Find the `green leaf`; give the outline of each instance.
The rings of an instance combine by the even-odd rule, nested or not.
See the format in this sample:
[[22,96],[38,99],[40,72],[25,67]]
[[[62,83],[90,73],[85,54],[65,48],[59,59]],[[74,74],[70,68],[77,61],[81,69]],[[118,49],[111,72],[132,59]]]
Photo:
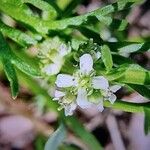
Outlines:
[[[125,64],[121,65],[116,68],[112,70],[108,73],[107,74],[103,74],[107,79],[111,81],[116,80],[118,82],[130,84],[135,84],[134,88],[135,87],[137,86],[135,85],[150,85],[150,71],[147,70],[136,64],[132,64],[132,61],[131,64]],[[139,93],[143,92],[142,93],[145,91],[141,92],[143,91],[139,92]],[[145,88],[144,89],[148,92]]]
[[[117,19],[113,19],[111,22],[110,27],[113,29],[118,29],[116,30],[121,31],[125,30],[128,24],[128,22],[127,21],[122,19],[122,20]],[[108,23],[108,25],[109,25],[109,24]]]
[[70,145],[65,145],[61,146],[60,150],[81,150],[81,148],[80,148],[76,145],[72,145],[74,144]]
[[2,64],[3,62],[4,70],[4,71],[10,83],[11,91],[13,99],[15,99],[17,97],[19,90],[19,88],[17,76],[15,70],[13,66],[10,62],[9,60],[3,59]]
[[63,10],[69,5],[70,1],[73,1],[71,0],[57,0],[56,2],[58,6],[61,10]]
[[46,26],[46,21],[41,20],[40,18],[34,15],[27,5],[23,4],[21,0],[1,0],[0,10],[2,11],[16,20],[19,20],[17,21],[22,22],[28,25],[29,25],[37,30],[38,32],[43,33],[47,33],[48,31],[48,26]]
[[101,48],[102,60],[105,66],[107,71],[110,71],[112,68],[113,64],[111,52],[108,46],[107,45],[103,45]]
[[45,21],[35,16],[26,5],[21,2],[21,0],[11,0],[13,1],[5,0],[1,0],[0,10],[2,10],[2,11],[15,19],[20,21],[31,26],[39,32],[42,33],[48,33],[49,30],[62,30],[70,26],[79,26],[87,22],[89,18],[94,17],[98,19],[99,21],[105,23],[103,24],[111,25],[112,21],[113,23],[113,19],[110,19],[112,18],[105,15],[107,15],[114,12],[120,11],[124,9],[129,8],[133,3],[137,1],[138,0],[121,0],[121,2],[113,3],[115,4],[108,5],[104,7],[80,16],[65,19],[53,21]]
[[127,85],[136,91],[140,94],[148,99],[150,99],[150,88],[149,88],[146,86],[142,85],[128,84]]
[[12,55],[13,55],[8,44],[6,42],[1,32],[0,33],[0,59],[4,59],[8,60],[6,59],[11,60]]
[[[99,21],[105,23],[103,24],[111,25],[113,21],[114,20],[110,18],[112,17],[105,16],[107,15],[114,12],[120,11],[124,9],[129,8],[133,3],[137,1],[138,0],[122,0],[121,2],[113,3],[115,4],[108,5],[102,8],[100,8],[96,10],[80,16],[70,18],[56,21],[52,22],[50,29],[54,29],[53,30],[57,29],[61,30],[59,29],[64,29],[68,27],[69,26],[80,26],[82,24],[87,22],[90,17],[94,17],[98,19]],[[122,22],[121,24],[125,24],[123,20],[123,22],[121,21]],[[121,27],[122,25],[120,27],[121,30],[123,27]]]
[[71,0],[70,2],[62,13],[64,15],[61,17],[67,17],[71,15],[76,7],[84,0]]
[[66,137],[66,130],[64,125],[62,123],[59,128],[51,135],[53,136],[50,136],[45,146],[44,150],[58,150],[59,147],[62,143]]
[[150,85],[150,71],[149,71],[145,69],[144,69],[138,65],[134,64],[129,64],[131,65],[122,66],[126,68],[125,71],[124,75],[120,78],[116,80],[119,82],[126,83],[136,84],[143,85]]
[[27,61],[25,61],[14,55],[13,54],[12,60],[11,60],[14,65],[20,70],[29,75],[34,76],[41,76],[41,75],[38,68],[36,68],[32,65],[27,63]]
[[150,43],[133,43],[135,44],[130,44],[126,46],[122,47],[118,49],[120,54],[121,54],[124,53],[122,54],[127,53],[131,53],[139,51],[143,51],[141,50],[145,51],[149,51],[150,49]]
[[144,109],[143,111],[144,107],[149,106],[150,108],[150,103],[138,103],[128,102],[124,100],[125,101],[118,100],[114,102],[116,103],[112,104],[107,100],[105,101],[104,102],[104,106],[107,107],[123,111],[127,112],[136,113],[140,113],[138,112],[142,113],[141,112],[143,113]]
[[34,76],[40,76],[40,74],[38,68],[36,68],[26,62],[18,57],[11,51],[9,46],[4,39],[1,33],[0,35],[0,58],[5,59],[11,61],[11,63],[12,63],[19,69],[27,74]]
[[150,49],[150,42],[128,42],[122,41],[124,42],[105,42],[105,44],[109,46],[111,49],[111,51],[119,52],[119,54],[123,54],[125,53],[129,54],[127,53],[142,52],[149,51]]
[[[126,68],[122,66],[124,66],[123,64],[121,67],[115,68],[108,73],[103,75],[110,81],[116,80],[120,78],[124,75]],[[125,66],[126,66],[126,65],[125,64]]]
[[144,128],[145,134],[148,134],[150,131],[150,108],[145,107],[144,109],[145,117],[144,124]]
[[12,96],[15,99],[17,97],[19,89],[18,82],[15,70],[11,62],[11,58],[12,54],[9,47],[4,38],[2,34],[1,33],[0,31],[0,61],[2,61],[4,68],[5,73],[10,83],[11,90]]
[[15,70],[13,64],[19,69],[27,74],[35,76],[40,76],[39,71],[35,68],[30,65],[29,64],[18,57],[12,52],[9,46],[6,42],[3,36],[0,31],[0,59],[2,62],[4,66],[4,70],[6,74],[9,81],[10,81],[10,85],[12,93],[13,98],[15,98],[17,96],[19,87],[18,86],[18,82]]
[[45,19],[47,20],[50,20],[56,18],[57,14],[56,10],[48,3],[42,0],[22,0],[22,2],[27,3],[29,3],[42,10],[44,11],[42,12],[46,15]]
[[37,42],[37,41],[28,35],[18,30],[13,28],[6,25],[2,22],[0,20],[0,30],[3,34],[19,44],[20,45],[25,47],[26,46],[31,44],[35,45]]
[[99,33],[94,31],[94,30],[88,28],[83,26],[80,26],[76,28],[82,33],[82,34],[88,38],[92,38],[94,42],[99,43],[97,44],[101,44],[103,41],[101,38]]
[[116,54],[112,54],[114,64],[121,65],[122,67],[122,64],[128,64],[126,63],[130,64],[134,64],[134,62],[129,58]]
[[72,130],[72,132],[73,130],[75,134],[81,138],[81,140],[83,140],[90,150],[102,150],[102,148],[100,144],[92,134],[87,131],[81,123],[79,123],[79,121],[74,117],[67,117],[65,120],[67,124]]

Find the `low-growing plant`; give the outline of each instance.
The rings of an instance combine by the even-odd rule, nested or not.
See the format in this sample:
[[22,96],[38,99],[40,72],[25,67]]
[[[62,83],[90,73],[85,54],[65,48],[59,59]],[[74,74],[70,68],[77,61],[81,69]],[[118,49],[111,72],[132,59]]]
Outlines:
[[[93,150],[98,150],[102,148],[93,135],[86,131],[83,126],[74,115],[76,108],[87,109],[93,107],[101,112],[107,107],[114,109],[118,109],[123,111],[136,113],[139,112],[145,114],[145,133],[147,134],[150,129],[150,103],[132,103],[127,101],[123,101],[117,98],[115,93],[119,90],[124,88],[132,92],[136,91],[144,97],[150,99],[150,71],[136,63],[130,58],[130,54],[143,53],[150,50],[150,43],[142,39],[142,42],[131,42],[127,37],[127,31],[129,24],[126,19],[127,13],[130,9],[140,2],[136,0],[118,0],[114,3],[81,15],[77,15],[74,10],[82,0],[71,0],[66,3],[61,0],[57,2],[56,1],[32,0],[1,0],[0,5],[1,20],[0,21],[0,60],[3,65],[3,69],[10,83],[12,98],[15,99],[19,92],[19,86],[18,79],[22,82],[36,95],[42,96],[45,109],[52,109],[58,113],[60,119],[63,123],[55,133],[50,138],[45,146],[45,150],[51,149],[53,145],[53,150],[57,149],[64,141],[66,134],[66,126],[70,128],[77,135]],[[8,16],[15,21],[14,25],[9,24],[4,17]],[[62,149],[65,149],[65,145],[62,145]]]

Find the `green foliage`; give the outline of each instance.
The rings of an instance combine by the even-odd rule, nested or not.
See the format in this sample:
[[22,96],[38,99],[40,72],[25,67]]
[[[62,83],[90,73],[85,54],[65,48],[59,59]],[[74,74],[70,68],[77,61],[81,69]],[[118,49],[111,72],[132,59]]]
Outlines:
[[35,45],[37,42],[35,39],[28,35],[24,33],[19,30],[13,28],[6,25],[2,22],[0,20],[0,31],[5,35],[11,39],[16,42],[20,45],[24,47],[28,45]]
[[45,146],[44,150],[48,150],[53,149],[54,150],[58,150],[58,148],[62,143],[65,139],[66,137],[66,130],[64,125],[62,123],[59,128],[52,134],[52,137],[51,135],[47,142]]
[[111,52],[108,46],[107,45],[103,45],[105,46],[102,46],[101,50],[102,56],[102,61],[103,61],[107,71],[110,71],[112,68],[113,64]]
[[22,60],[18,57],[14,55],[12,57],[12,62],[14,65],[15,66],[22,71],[29,75],[34,76],[40,76],[40,74],[38,70],[38,68],[36,68],[30,64],[29,64],[23,60]]
[[149,71],[145,69],[144,69],[138,65],[134,64],[129,65],[125,66],[124,70],[125,69],[124,75],[117,80],[124,83],[129,83],[141,85],[150,85],[150,71]]
[[17,97],[19,88],[17,76],[15,70],[13,66],[9,60],[3,59],[2,61],[4,68],[5,73],[10,83],[11,91],[13,99],[15,99]]
[[111,49],[111,51],[118,52],[120,54],[128,54],[138,52],[145,52],[150,50],[150,42],[128,42],[124,41],[122,42],[106,42],[106,43]]
[[128,84],[130,87],[139,93],[144,97],[148,99],[150,99],[150,88],[148,86],[138,85],[132,84]]
[[42,10],[43,12],[43,16],[45,20],[48,20],[55,19],[57,15],[57,11],[50,5],[46,2],[41,0],[22,0],[23,3],[29,3],[38,8]]
[[68,119],[66,119],[66,122],[69,127],[73,130],[76,135],[80,137],[83,142],[85,142],[86,146],[87,144],[88,146],[91,150],[101,150],[102,148],[101,146],[92,134],[91,134],[85,129],[84,129],[83,125],[79,123],[75,117],[71,117]]
[[11,89],[12,97],[15,99],[18,93],[19,88],[18,87],[18,81],[16,73],[14,67],[11,62],[10,59],[11,61],[12,54],[9,47],[5,41],[1,33],[0,34],[0,61],[2,61],[4,68],[4,70],[8,79],[9,80]]
[[[1,3],[0,10],[9,15],[15,19],[31,26],[39,32],[42,33],[48,33],[49,30],[61,30],[66,28],[70,26],[79,26],[84,23],[88,22],[88,20],[90,17],[94,17],[100,21],[101,22],[107,25],[111,25],[113,21],[111,18],[106,16],[107,15],[114,12],[120,11],[129,7],[135,2],[138,0],[124,0],[118,1],[118,2],[111,5],[109,5],[103,8],[98,9],[94,11],[81,16],[74,17],[66,19],[64,19],[56,21],[45,21],[35,16],[25,4],[20,0],[15,1],[17,0],[10,1],[2,0]],[[123,21],[120,21],[119,24],[118,29],[120,29],[122,30],[125,23],[124,19]],[[37,6],[37,2],[35,1],[30,2],[32,3],[36,6]],[[45,3],[39,0],[39,1],[45,8]],[[18,13],[21,12],[23,13]]]
[[15,66],[22,71],[30,75],[36,76],[39,75],[38,71],[34,68],[30,66],[27,62],[25,62],[15,55],[11,50],[9,46],[6,42],[2,34],[0,32],[0,61],[2,61],[4,68],[4,70],[9,81],[10,81],[10,85],[13,99],[14,98],[16,98],[18,93],[19,88],[18,87],[18,82],[17,77],[14,66]]

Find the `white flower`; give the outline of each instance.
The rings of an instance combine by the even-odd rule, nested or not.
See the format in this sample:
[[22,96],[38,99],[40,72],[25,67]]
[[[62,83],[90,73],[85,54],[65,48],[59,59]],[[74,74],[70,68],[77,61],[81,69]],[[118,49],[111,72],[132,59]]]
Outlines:
[[115,94],[112,94],[118,91],[121,87],[122,86],[116,85],[113,86],[109,87],[103,91],[103,95],[105,99],[105,100],[109,100],[111,103],[112,104],[115,102],[116,98],[117,98]]
[[78,91],[78,93],[76,101],[79,106],[84,109],[85,108],[89,108],[90,107],[92,103],[91,103],[88,101],[87,92],[85,88],[79,88]]
[[51,40],[47,40],[42,43],[39,48],[39,58],[42,58],[40,59],[41,67],[41,71],[47,75],[54,75],[58,73],[61,69],[61,68],[64,63],[64,57],[68,54],[70,53],[71,49],[70,45],[67,45],[63,43],[59,40],[60,39],[56,37]]
[[[61,91],[56,90],[54,96],[55,94],[55,98],[52,100],[58,100],[61,105],[62,105],[65,110],[65,115],[68,116],[72,115],[77,106],[77,105],[74,101],[74,96],[72,96],[72,94],[67,95],[67,99],[65,96],[66,96],[66,93]],[[70,100],[65,100],[68,99]]]
[[65,87],[63,88],[68,87],[75,86],[76,82],[75,78],[73,76],[65,74],[59,74],[57,77],[57,78],[56,82],[55,82],[58,87]]
[[92,84],[93,88],[95,89],[99,89],[106,90],[109,86],[108,80],[102,76],[95,76],[97,77],[93,77]]
[[75,110],[77,106],[75,102],[71,102],[73,103],[69,103],[71,104],[69,105],[64,106],[65,110],[65,114],[66,116],[70,116],[74,114],[73,113]]
[[42,69],[42,72],[44,72],[48,75],[52,75],[57,74],[60,70],[61,66],[62,65],[57,63],[55,64],[56,63],[53,63],[45,65]]
[[85,75],[91,74],[90,73],[93,69],[93,60],[90,54],[85,54],[81,56],[80,59],[80,72],[84,74]]
[[[109,98],[107,99],[111,101],[112,103],[115,99],[116,101],[116,96],[112,93],[115,92],[121,87],[115,86],[113,86],[109,88],[109,84],[107,79],[105,77],[101,76],[95,76],[95,72],[93,68],[93,60],[91,55],[89,54],[85,54],[80,57],[80,65],[79,63],[80,69],[76,73],[71,76],[71,75],[64,74],[60,74],[58,75],[55,83],[56,83],[57,87],[64,89],[66,88],[70,88],[70,90],[66,92],[68,93],[74,93],[72,94],[76,96],[69,102],[70,108],[69,106],[65,107],[64,106],[65,110],[69,110],[72,112],[67,114],[72,114],[72,113],[75,109],[74,105],[79,106],[83,109],[88,108],[93,106],[96,105],[98,110],[101,111],[103,111],[103,99]],[[65,93],[65,96],[62,96],[64,100],[64,97],[67,98]],[[62,100],[60,97],[60,101]]]

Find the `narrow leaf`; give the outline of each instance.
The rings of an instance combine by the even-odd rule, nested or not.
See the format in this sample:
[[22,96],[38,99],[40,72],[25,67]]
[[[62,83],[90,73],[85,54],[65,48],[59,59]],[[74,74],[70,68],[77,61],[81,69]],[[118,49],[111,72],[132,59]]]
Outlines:
[[59,147],[62,143],[66,137],[66,130],[63,124],[61,124],[59,128],[51,135],[53,136],[50,136],[45,146],[44,150],[58,150]]
[[144,69],[138,65],[134,64],[129,64],[131,65],[126,65],[126,67],[124,66],[126,68],[125,72],[123,76],[117,80],[117,81],[125,83],[137,84],[142,85],[150,85],[150,71],[149,71],[145,69]]
[[[128,24],[129,23],[125,20],[113,19],[110,25],[111,28],[114,29],[118,29],[116,30],[121,31],[125,30]],[[109,24],[108,23],[108,25],[109,25]]]
[[37,41],[28,35],[18,30],[13,28],[6,25],[2,22],[0,20],[0,30],[4,35],[8,37],[22,46],[26,46],[32,44],[33,44],[33,45],[37,43]]
[[103,75],[110,81],[116,80],[120,78],[124,75],[126,69],[127,68],[123,67],[123,64],[122,67],[115,68],[108,73]]
[[42,12],[44,12],[46,16],[45,19],[48,20],[56,18],[57,14],[56,10],[48,3],[46,1],[40,0],[21,0],[25,3],[29,3],[42,10],[44,11]]
[[66,17],[70,16],[73,12],[73,10],[84,0],[71,0],[70,2],[62,13],[64,15],[61,17]]
[[131,53],[135,52],[140,51],[143,49],[143,51],[149,51],[150,49],[150,43],[134,43],[136,44],[131,44],[120,48],[118,49],[120,54],[125,53]]
[[104,101],[104,105],[105,107],[109,107],[115,109],[116,109],[127,112],[135,113],[139,112],[137,113],[141,112],[140,113],[142,112],[143,114],[144,109],[143,111],[144,107],[149,106],[150,106],[150,103],[138,103],[128,102],[124,100],[122,101],[123,100],[118,100],[113,104],[112,104],[108,101]]
[[148,99],[150,99],[150,88],[149,88],[146,86],[142,85],[128,84],[128,86],[129,86],[143,96]]
[[[70,26],[79,26],[82,24],[87,23],[87,22],[90,17],[94,17],[105,24],[110,25],[113,21],[114,20],[110,18],[112,17],[105,16],[107,15],[114,12],[120,11],[124,9],[128,8],[132,6],[134,2],[138,1],[136,0],[123,0],[120,2],[108,5],[104,7],[80,16],[64,19],[60,20],[50,21],[45,21],[33,15],[30,10],[27,6],[21,3],[21,0],[16,0],[18,1],[12,0],[14,1],[5,0],[1,0],[0,10],[9,15],[15,19],[20,21],[31,26],[39,32],[42,33],[48,33],[49,30],[62,30]],[[23,13],[18,13],[21,12]]]
[[[111,25],[111,24],[113,21],[114,20],[110,18],[112,17],[105,16],[108,14],[126,9],[132,6],[133,3],[137,1],[138,0],[123,0],[120,2],[114,3],[106,6],[102,8],[100,8],[96,10],[80,16],[70,18],[56,21],[52,22],[51,27],[51,29],[64,29],[68,27],[69,26],[78,26],[82,24],[87,22],[90,17],[94,17],[98,19],[99,21],[105,23],[103,24]],[[122,28],[123,27],[119,28],[122,29]],[[123,24],[125,23],[120,23]]]
[[42,33],[47,33],[48,31],[48,27],[44,24],[46,24],[46,21],[41,20],[39,17],[35,16],[31,10],[26,6],[28,5],[23,4],[21,0],[1,0],[0,10],[2,11],[13,18],[19,21],[29,25],[34,28],[39,32]]
[[124,53],[128,53],[141,52],[150,51],[150,42],[128,42],[122,41],[124,42],[105,42],[105,44],[109,46],[112,50],[112,51],[119,52],[120,54]]
[[34,67],[30,64],[29,64],[23,60],[18,57],[14,55],[13,55],[12,59],[12,63],[20,70],[29,75],[34,76],[40,76],[40,71],[38,70],[39,69]]
[[92,134],[86,130],[82,124],[76,119],[78,118],[72,117],[68,118],[66,118],[66,122],[68,125],[76,135],[80,137],[83,142],[87,145],[90,150],[102,150],[102,148],[100,144]]
[[15,70],[12,64],[11,65],[11,60],[12,54],[10,50],[9,46],[6,42],[2,34],[1,33],[0,31],[0,61],[2,61],[4,68],[5,73],[10,83],[11,90],[12,96],[15,99],[17,97],[19,89],[17,77]]
[[88,38],[92,38],[94,42],[99,43],[97,44],[101,44],[103,42],[102,38],[101,38],[99,33],[94,31],[94,30],[88,28],[83,26],[79,26],[81,27],[77,27],[77,28],[82,34]]
[[13,99],[15,99],[17,97],[19,90],[19,88],[17,76],[15,70],[13,66],[10,62],[9,60],[3,60],[2,63],[3,61],[4,71],[10,83],[11,91]]
[[106,45],[102,46],[101,48],[102,60],[105,66],[107,71],[110,71],[112,68],[113,64],[111,52],[108,46]]

